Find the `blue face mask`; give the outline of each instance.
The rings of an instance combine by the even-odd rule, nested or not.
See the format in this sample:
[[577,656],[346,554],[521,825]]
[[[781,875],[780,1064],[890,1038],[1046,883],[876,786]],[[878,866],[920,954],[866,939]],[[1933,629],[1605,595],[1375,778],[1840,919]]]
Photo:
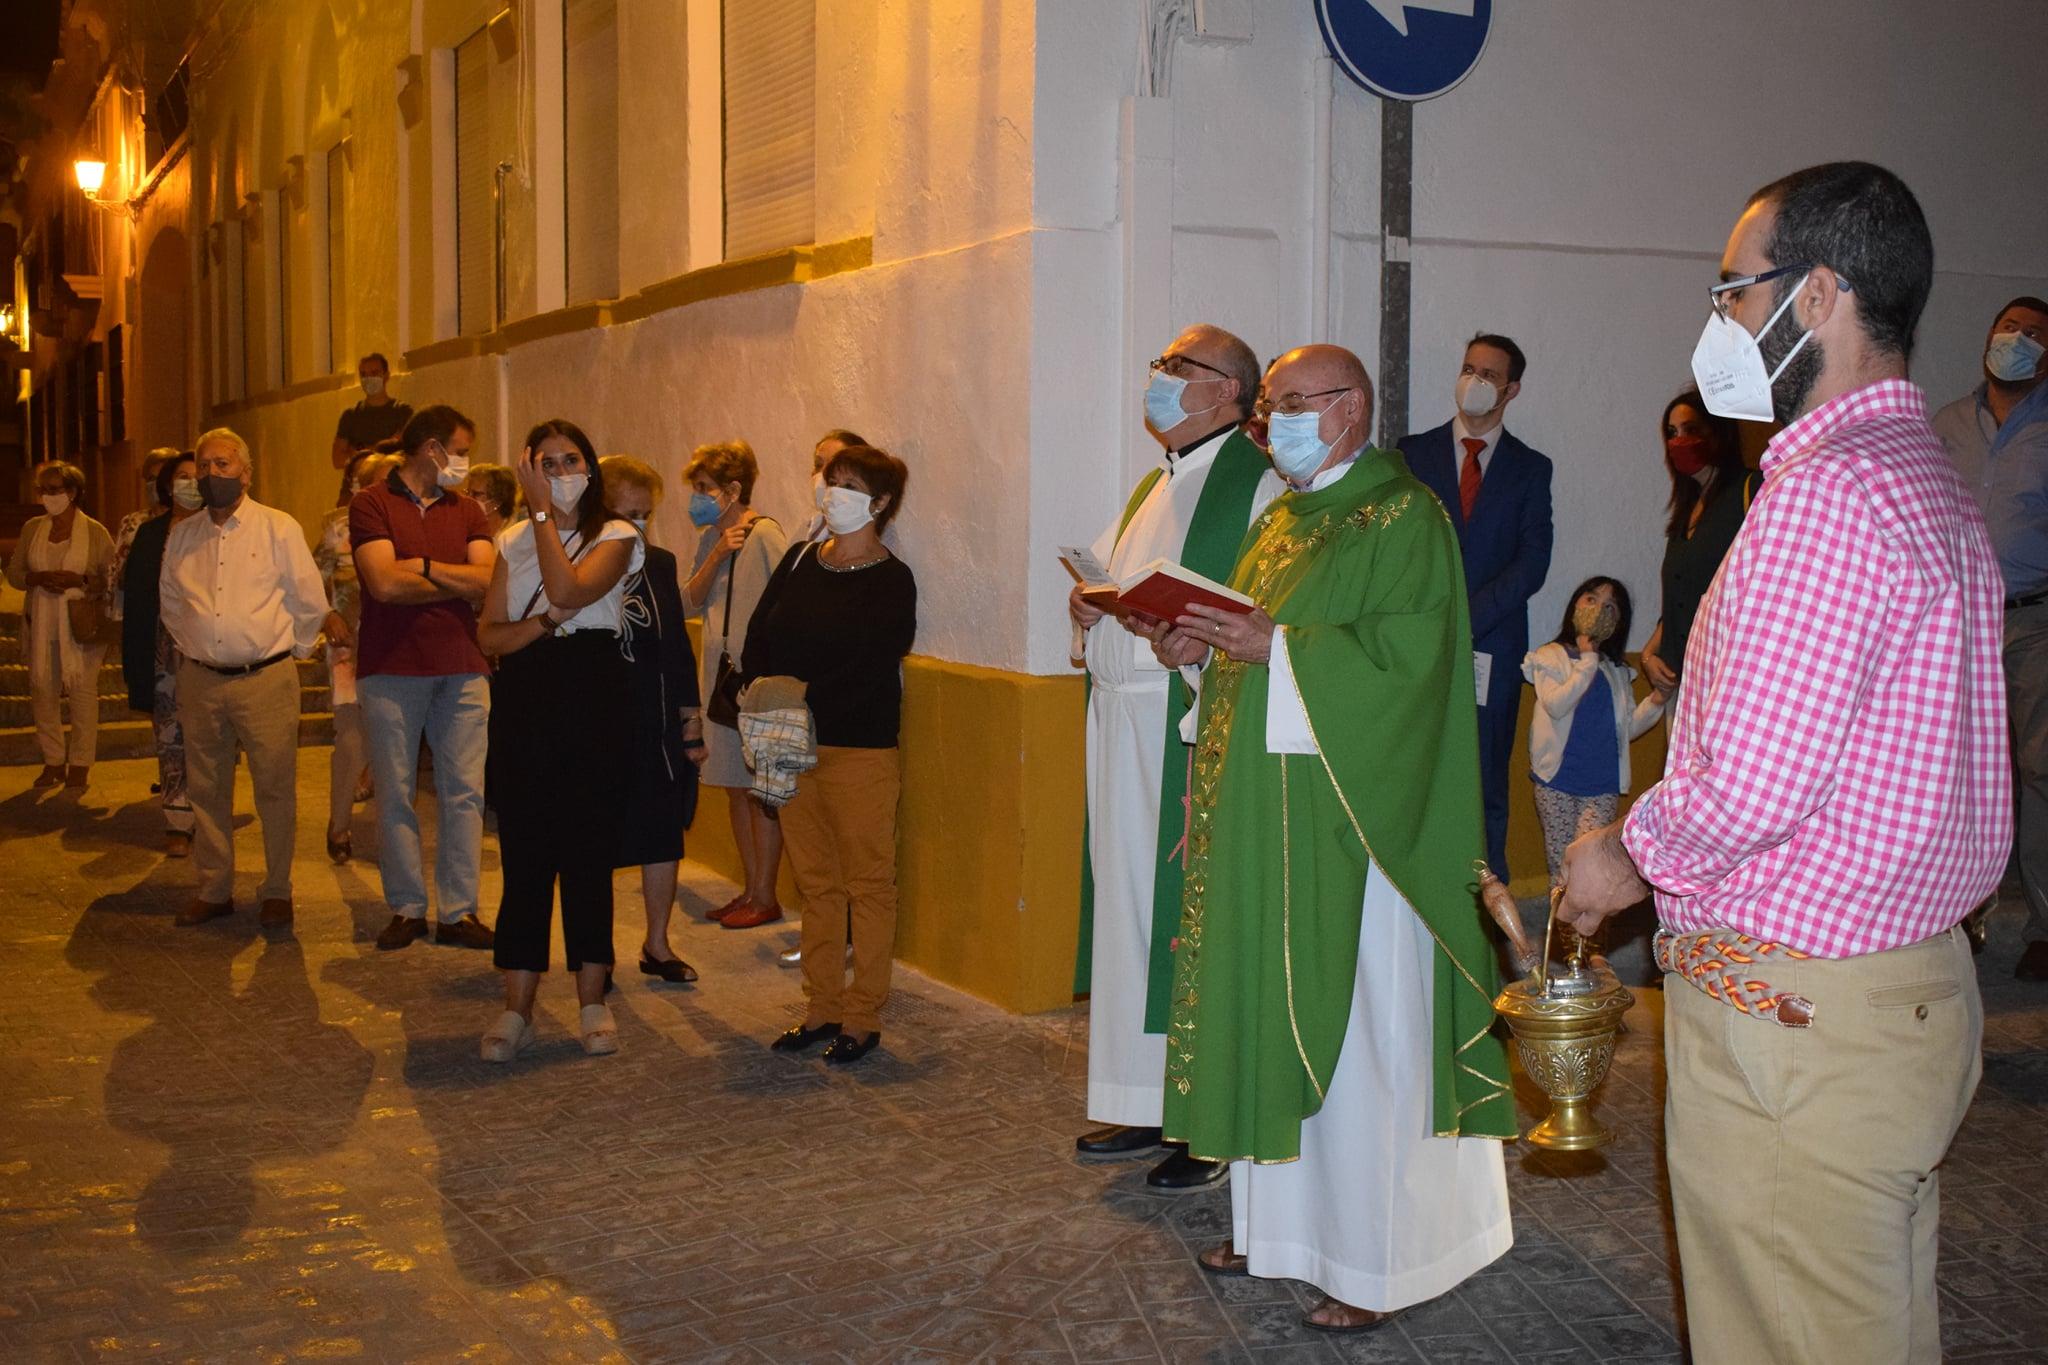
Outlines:
[[1191,383],[1208,381],[1190,381],[1154,368],[1151,372],[1144,398],[1147,418],[1155,431],[1164,432],[1191,418],[1216,410],[1217,404],[1190,412],[1184,405],[1185,394]]
[[1334,447],[1320,438],[1319,431],[1322,413],[1310,410],[1294,414],[1272,413],[1267,422],[1271,457],[1274,467],[1282,476],[1295,483],[1305,483],[1328,459]]
[[698,492],[692,495],[688,507],[688,515],[694,526],[705,527],[714,524],[722,514],[724,509],[714,497],[706,493]]
[[1987,348],[1985,355],[1986,370],[1994,377],[2008,383],[2024,382],[2032,377],[2044,350],[2042,344],[2017,331],[1998,333]]

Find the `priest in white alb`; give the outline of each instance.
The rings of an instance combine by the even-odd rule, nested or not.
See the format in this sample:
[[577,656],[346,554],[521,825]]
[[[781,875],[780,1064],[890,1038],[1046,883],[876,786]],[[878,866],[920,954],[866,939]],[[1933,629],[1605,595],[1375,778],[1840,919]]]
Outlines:
[[[1077,1152],[1091,1160],[1143,1155],[1159,1148],[1172,942],[1179,927],[1189,749],[1179,733],[1192,693],[1155,658],[1150,641],[1083,599],[1078,585],[1069,602],[1090,681],[1086,736],[1089,830],[1084,854],[1082,919],[1077,991],[1091,994],[1088,1117],[1104,1127],[1077,1138]],[[1229,573],[1249,522],[1283,488],[1262,452],[1242,431],[1261,374],[1256,356],[1242,340],[1218,327],[1189,327],[1151,364],[1144,396],[1147,426],[1165,450],[1092,549],[1112,578],[1122,578],[1157,559],[1172,560],[1219,581]],[[1165,1191],[1201,1188],[1223,1178],[1225,1167],[1175,1148],[1148,1173],[1148,1185]]]

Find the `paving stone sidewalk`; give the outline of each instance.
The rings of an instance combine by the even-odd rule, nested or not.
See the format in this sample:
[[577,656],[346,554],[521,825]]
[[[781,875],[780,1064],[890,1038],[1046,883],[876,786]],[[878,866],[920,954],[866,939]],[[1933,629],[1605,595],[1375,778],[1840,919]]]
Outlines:
[[[327,750],[302,752],[296,933],[263,937],[250,910],[193,930],[172,926],[191,871],[159,857],[146,763],[103,763],[84,798],[26,792],[34,769],[0,769],[0,1359],[519,1361],[1311,1360],[1336,1362],[1676,1361],[1682,1358],[1661,1150],[1657,993],[1635,1012],[1599,1109],[1624,1135],[1605,1153],[1562,1161],[1509,1149],[1517,1245],[1458,1291],[1367,1337],[1329,1338],[1300,1327],[1305,1285],[1203,1276],[1192,1253],[1228,1233],[1227,1195],[1150,1195],[1142,1163],[1078,1164],[1070,1144],[1083,1125],[1086,1011],[1020,1020],[905,971],[885,1019],[885,1049],[844,1074],[763,1047],[797,1012],[797,977],[774,962],[794,926],[728,933],[696,918],[731,886],[687,865],[675,945],[704,975],[693,989],[654,984],[634,970],[640,936],[637,878],[619,877],[620,1056],[589,1060],[574,1041],[574,995],[560,972],[543,985],[540,1042],[509,1069],[476,1059],[499,992],[487,955],[424,943],[382,954],[370,942],[383,919],[369,818],[358,815],[356,864],[336,870],[321,852]],[[1985,1081],[1944,1176],[1943,1333],[1950,1360],[2048,1360],[2048,990],[2011,983],[2018,911],[2006,908],[1982,962],[1988,1010]],[[260,857],[254,826],[237,840],[245,870]],[[496,898],[496,853],[486,848],[485,904]]]

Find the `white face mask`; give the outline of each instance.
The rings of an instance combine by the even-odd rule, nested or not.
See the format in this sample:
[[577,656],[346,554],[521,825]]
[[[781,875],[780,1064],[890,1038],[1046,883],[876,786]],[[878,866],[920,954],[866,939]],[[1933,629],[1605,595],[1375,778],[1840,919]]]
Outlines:
[[60,515],[71,506],[72,498],[69,493],[53,493],[41,495],[40,500],[48,515],[54,517]]
[[1499,400],[1499,390],[1492,382],[1475,374],[1466,374],[1459,377],[1456,387],[1456,400],[1460,412],[1469,417],[1481,417],[1492,411]]
[[383,395],[387,380],[379,376],[361,377],[361,386],[366,396],[373,399]]
[[1692,358],[1693,375],[1710,414],[1738,420],[1769,422],[1776,420],[1771,387],[1812,336],[1810,329],[1788,352],[1775,371],[1767,371],[1757,338],[1768,333],[1797,298],[1807,277],[1803,274],[1798,285],[1791,289],[1757,336],[1752,336],[1745,327],[1715,311],[1711,312]]
[[815,508],[822,511],[824,504],[824,493],[827,486],[822,471],[816,471],[811,477],[811,500]]
[[873,497],[856,489],[826,486],[820,493],[820,505],[827,526],[835,536],[850,534],[868,525],[875,516],[870,509]]
[[469,473],[470,463],[469,454],[465,452],[458,456],[453,451],[446,451],[446,464],[441,464],[437,469],[437,482],[440,487],[446,489],[458,489],[462,487]]
[[588,473],[578,472],[573,474],[549,478],[551,498],[555,508],[566,515],[574,512],[589,484]]
[[203,497],[196,477],[177,477],[172,482],[172,499],[179,508],[187,510],[195,510],[203,505]]

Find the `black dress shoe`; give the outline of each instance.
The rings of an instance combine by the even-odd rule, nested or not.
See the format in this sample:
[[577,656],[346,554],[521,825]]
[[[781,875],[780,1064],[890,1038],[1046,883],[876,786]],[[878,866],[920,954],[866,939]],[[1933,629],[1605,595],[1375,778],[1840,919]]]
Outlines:
[[1123,1125],[1111,1125],[1083,1134],[1074,1141],[1077,1154],[1086,1157],[1128,1156],[1151,1151],[1161,1145],[1161,1129],[1157,1127],[1142,1127]]
[[686,962],[678,958],[656,959],[643,951],[639,964],[641,974],[657,977],[666,982],[678,984],[687,984],[695,982],[699,974]]
[[1225,1179],[1228,1174],[1228,1164],[1191,1157],[1185,1150],[1177,1150],[1147,1173],[1146,1183],[1150,1188],[1171,1191],[1187,1191],[1205,1188]]
[[877,1031],[858,1036],[842,1032],[835,1037],[823,1055],[823,1060],[830,1065],[847,1065],[858,1061],[879,1045],[881,1035]]
[[800,1023],[792,1026],[769,1044],[771,1050],[787,1052],[801,1052],[821,1041],[839,1036],[840,1026],[836,1023],[825,1023],[809,1029]]
[[2035,940],[2027,944],[2014,970],[2015,979],[2039,981],[2048,980],[2048,941]]

